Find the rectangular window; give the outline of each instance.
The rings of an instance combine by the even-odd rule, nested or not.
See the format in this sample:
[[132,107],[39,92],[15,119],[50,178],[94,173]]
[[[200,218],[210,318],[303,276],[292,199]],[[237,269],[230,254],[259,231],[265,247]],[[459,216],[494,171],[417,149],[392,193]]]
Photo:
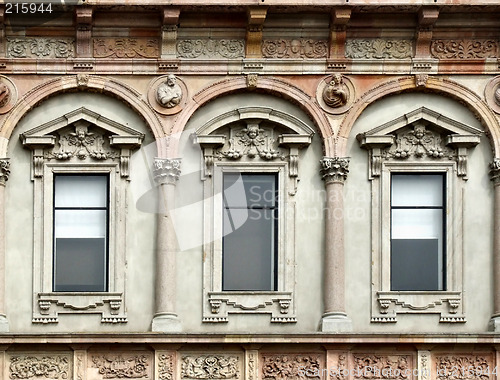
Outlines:
[[391,291],[434,291],[445,290],[445,234],[444,230],[446,213],[445,206],[445,174],[392,174],[391,181]]
[[107,283],[109,196],[109,175],[89,175],[57,174],[54,178],[54,215],[53,230],[54,234],[53,261],[53,291],[72,292],[107,291]]
[[227,291],[277,291],[278,198],[278,175],[265,173],[225,173],[223,177],[223,242],[222,246],[223,275],[222,290]]

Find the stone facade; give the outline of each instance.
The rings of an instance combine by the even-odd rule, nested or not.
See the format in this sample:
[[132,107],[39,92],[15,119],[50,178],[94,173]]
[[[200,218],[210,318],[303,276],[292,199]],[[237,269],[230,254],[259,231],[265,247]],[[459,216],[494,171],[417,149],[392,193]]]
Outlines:
[[[260,1],[142,1],[88,0],[81,2],[0,5],[0,351],[0,379],[74,379],[78,380],[133,379],[167,380],[222,379],[422,380],[493,379],[498,378],[500,315],[500,87],[498,21],[500,6],[488,0],[424,1]],[[392,184],[394,176],[436,174],[443,178],[439,258],[428,269],[439,272],[438,285],[422,289],[396,289],[391,240],[394,233]],[[96,231],[96,223],[61,222],[59,211],[79,212],[86,207],[58,206],[58,177],[106,177],[106,205],[87,207],[105,214],[103,259],[88,263],[85,249],[61,266],[56,256],[58,238],[73,238],[73,230]],[[251,261],[232,266],[225,261],[227,228],[236,231],[262,209],[271,219],[270,227],[238,247],[252,257],[269,249],[272,260],[260,266]],[[235,205],[244,218],[238,221],[231,212],[227,194],[238,189],[225,183],[233,172],[272,178],[273,192],[258,193],[257,207]],[[58,289],[59,271],[66,282],[86,271],[104,278],[101,288]],[[226,273],[238,278],[257,277],[266,269],[271,273],[259,289],[228,288]],[[403,275],[426,278],[426,271],[414,274],[411,267]],[[263,243],[271,230],[272,247]]]

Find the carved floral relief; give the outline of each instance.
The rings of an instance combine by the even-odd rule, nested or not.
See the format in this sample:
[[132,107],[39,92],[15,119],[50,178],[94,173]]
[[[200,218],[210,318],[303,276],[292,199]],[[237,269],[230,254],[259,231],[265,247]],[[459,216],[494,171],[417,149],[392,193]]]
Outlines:
[[177,42],[177,56],[180,58],[223,58],[227,59],[244,58],[245,46],[244,40],[232,39],[184,39]]
[[272,354],[270,355],[262,355],[262,379],[267,380],[287,380],[310,379],[320,379],[321,377],[322,361],[319,355],[312,354],[310,355],[291,355]]
[[352,372],[354,379],[394,379],[403,380],[410,379],[412,374],[411,361],[411,357],[408,355],[353,355],[354,364],[354,368]]
[[68,356],[56,355],[47,355],[43,356],[35,355],[26,356],[20,355],[11,357],[9,367],[9,379],[24,379],[28,380],[35,379],[48,379],[52,380],[61,379],[69,379],[71,374],[70,367],[70,360]]
[[130,354],[121,354],[117,355],[92,355],[92,366],[98,369],[99,374],[101,375],[103,379],[115,379],[119,378],[132,379],[148,378],[150,374],[150,359],[147,355],[141,354],[136,355]]
[[172,380],[174,375],[173,371],[174,365],[174,355],[172,354],[161,354],[158,358],[158,379],[161,380]]
[[471,380],[473,379],[488,380],[492,371],[495,369],[491,359],[488,355],[445,355],[435,357],[436,365],[436,374],[438,380]]
[[433,40],[431,46],[431,54],[434,58],[443,59],[475,59],[494,58],[498,57],[498,50],[499,46],[497,40]]
[[93,42],[93,50],[95,58],[159,58],[159,40],[150,38],[95,38]]
[[230,355],[188,355],[182,356],[181,373],[181,379],[238,379],[240,372],[239,368],[240,364],[239,357]]
[[7,58],[67,58],[74,57],[75,53],[74,43],[75,44],[74,39],[67,39],[59,38],[55,39],[51,38],[44,38],[39,37],[35,38],[7,38]]
[[412,41],[408,40],[388,39],[351,39],[346,41],[346,51],[345,55],[347,58],[358,59],[402,59],[411,58],[413,54],[413,50]]
[[282,39],[278,39],[276,40],[264,40],[263,42],[262,51],[263,57],[268,58],[327,58],[328,44],[327,40],[297,39],[288,40]]

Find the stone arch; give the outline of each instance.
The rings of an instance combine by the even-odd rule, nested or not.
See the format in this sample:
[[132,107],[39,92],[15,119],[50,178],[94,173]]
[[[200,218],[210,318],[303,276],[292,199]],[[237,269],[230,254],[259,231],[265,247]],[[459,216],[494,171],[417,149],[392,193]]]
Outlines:
[[28,92],[23,96],[13,108],[4,120],[0,129],[0,149],[0,157],[5,157],[7,154],[7,146],[14,129],[21,119],[39,103],[57,94],[74,90],[97,92],[110,95],[123,101],[131,107],[136,113],[140,115],[152,132],[156,140],[159,152],[164,151],[166,147],[162,146],[166,143],[165,135],[159,119],[153,110],[141,98],[142,94],[128,86],[113,79],[93,75],[85,76],[83,81],[80,76],[74,75],[50,80],[39,85]]
[[[324,154],[328,156],[333,154],[334,150],[334,140],[331,126],[325,114],[319,107],[311,96],[306,93],[301,89],[285,81],[274,78],[265,78],[259,76],[255,88],[249,89],[247,85],[247,79],[243,77],[221,81],[203,89],[194,95],[191,102],[184,110],[174,124],[172,130],[172,135],[181,133],[191,117],[197,110],[216,98],[245,90],[250,91],[260,91],[283,98],[300,107],[311,119],[317,128],[321,137]],[[177,147],[171,146],[171,155],[175,155]]]
[[451,80],[445,78],[441,79],[430,77],[426,81],[425,86],[418,85],[415,77],[411,76],[389,81],[384,83],[365,93],[356,103],[346,116],[341,125],[335,143],[335,156],[343,157],[347,155],[347,145],[348,139],[354,124],[364,110],[376,101],[385,97],[405,92],[416,92],[423,91],[443,95],[454,99],[465,105],[480,121],[489,135],[494,157],[499,157],[500,153],[500,125],[495,115],[485,102],[479,96],[469,89]]

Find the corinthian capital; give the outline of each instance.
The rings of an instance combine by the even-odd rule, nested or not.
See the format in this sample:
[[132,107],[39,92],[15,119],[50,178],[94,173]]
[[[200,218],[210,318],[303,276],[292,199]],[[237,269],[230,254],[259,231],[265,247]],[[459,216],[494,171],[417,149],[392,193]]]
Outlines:
[[499,184],[500,182],[500,158],[495,158],[490,164],[490,168],[489,172],[490,178],[494,183],[495,184]]
[[7,180],[8,180],[10,173],[10,163],[8,158],[4,158],[0,159],[0,183],[1,185],[5,185]]
[[181,159],[156,158],[154,162],[153,173],[154,180],[158,184],[162,184],[166,183],[175,185],[180,176],[181,170],[180,168],[181,164]]
[[326,183],[339,182],[343,183],[346,179],[349,172],[349,158],[331,157],[325,157],[320,161],[321,165],[321,170],[320,170],[322,178]]

